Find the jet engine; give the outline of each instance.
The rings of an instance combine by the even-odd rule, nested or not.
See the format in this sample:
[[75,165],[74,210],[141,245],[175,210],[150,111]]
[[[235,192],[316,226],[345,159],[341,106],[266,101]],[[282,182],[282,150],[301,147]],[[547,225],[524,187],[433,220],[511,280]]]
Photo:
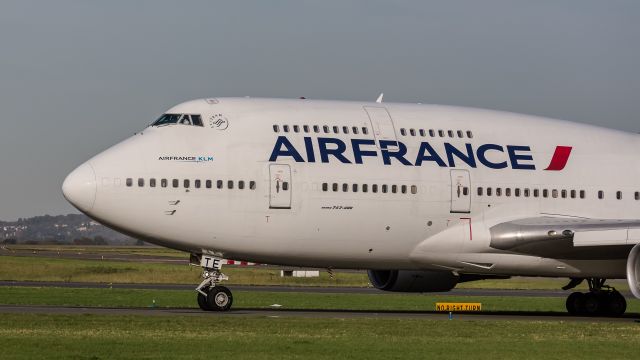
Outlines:
[[636,298],[640,299],[640,244],[636,244],[632,249],[628,257],[627,264],[627,278],[630,290]]
[[437,292],[448,291],[454,288],[459,281],[459,277],[448,271],[424,271],[402,270],[369,270],[368,273],[369,280],[374,287],[380,290],[398,292]]

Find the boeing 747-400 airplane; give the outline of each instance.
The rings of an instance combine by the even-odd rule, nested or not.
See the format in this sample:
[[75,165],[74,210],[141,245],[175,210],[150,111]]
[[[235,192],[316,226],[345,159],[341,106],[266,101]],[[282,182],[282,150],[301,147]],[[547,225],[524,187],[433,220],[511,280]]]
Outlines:
[[640,298],[640,135],[558,120],[495,111],[434,105],[239,98],[210,98],[185,102],[168,110],[144,130],[88,160],[67,176],[62,188],[66,199],[87,215],[112,228],[145,241],[191,253],[191,261],[203,267],[203,281],[197,288],[197,300],[202,310],[229,310],[233,294],[219,282],[228,279],[221,271],[221,258],[306,267],[367,269],[374,287],[387,291],[414,292],[448,291],[461,282],[513,276],[567,277],[567,290],[586,280],[589,293],[572,292],[566,302],[569,313],[620,315],[626,311],[625,297],[605,284],[606,279],[627,278],[632,295]]

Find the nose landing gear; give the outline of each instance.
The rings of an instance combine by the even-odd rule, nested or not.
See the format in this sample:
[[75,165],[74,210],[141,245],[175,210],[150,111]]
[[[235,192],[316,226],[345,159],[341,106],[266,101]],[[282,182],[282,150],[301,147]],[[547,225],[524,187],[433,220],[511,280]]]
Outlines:
[[[588,293],[574,292],[566,299],[566,306],[567,310],[571,315],[586,316],[605,316],[618,317],[623,315],[626,310],[626,300],[618,291],[611,287],[604,284],[607,279],[597,278],[586,278],[590,288]],[[582,281],[574,279],[569,284],[573,286],[562,288],[567,290],[578,285]]]
[[231,292],[226,286],[216,285],[220,282],[229,278],[221,272],[222,263],[222,259],[203,254],[202,256],[192,255],[192,263],[198,263],[203,269],[203,280],[196,289],[197,293],[197,301],[200,308],[206,311],[226,311],[231,308],[233,301],[233,297]]

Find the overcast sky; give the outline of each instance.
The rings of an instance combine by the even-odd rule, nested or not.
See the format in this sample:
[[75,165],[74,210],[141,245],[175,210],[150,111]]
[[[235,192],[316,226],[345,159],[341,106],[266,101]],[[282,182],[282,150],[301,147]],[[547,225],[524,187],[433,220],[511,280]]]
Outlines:
[[571,120],[636,132],[640,131],[640,1],[496,1],[344,1],[114,1],[1,1],[0,12],[0,219],[7,220],[37,215],[75,212],[62,197],[60,187],[65,175],[88,158],[141,129],[166,108],[190,98],[232,96],[299,97],[372,101],[384,90],[385,101],[437,103],[499,109]]

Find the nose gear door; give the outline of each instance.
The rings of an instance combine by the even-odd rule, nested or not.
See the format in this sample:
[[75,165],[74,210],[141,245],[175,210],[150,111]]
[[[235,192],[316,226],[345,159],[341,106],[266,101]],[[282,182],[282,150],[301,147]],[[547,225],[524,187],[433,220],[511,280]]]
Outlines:
[[285,164],[269,164],[270,184],[270,194],[269,196],[271,209],[291,209],[292,188],[291,183],[291,169],[289,165]]

